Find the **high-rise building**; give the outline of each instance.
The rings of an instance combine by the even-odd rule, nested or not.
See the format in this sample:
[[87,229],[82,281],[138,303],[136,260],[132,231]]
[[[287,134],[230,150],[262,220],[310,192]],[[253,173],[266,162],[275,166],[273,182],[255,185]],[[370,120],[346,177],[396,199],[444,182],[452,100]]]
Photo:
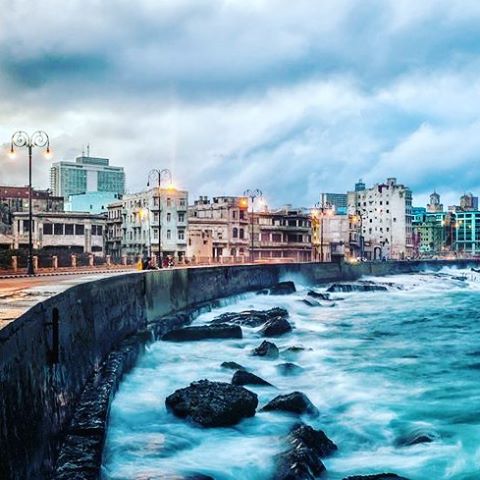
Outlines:
[[348,202],[348,198],[346,193],[325,193],[321,194],[322,203],[327,204],[331,206],[336,214],[343,215],[347,213]]
[[75,162],[69,161],[64,161],[56,162],[52,165],[50,178],[51,188],[55,196],[61,196],[68,200],[69,196],[94,192],[109,192],[121,195],[125,193],[125,175],[123,167],[118,167],[110,166],[108,158],[93,157],[82,155],[75,158]]
[[475,196],[471,193],[467,193],[460,197],[460,209],[464,211],[474,211],[478,210],[478,197]]
[[357,247],[360,253],[373,260],[386,258],[399,259],[412,256],[413,252],[412,233],[412,195],[410,189],[404,185],[398,184],[395,178],[388,178],[385,183],[377,184],[371,188],[348,192],[348,212],[356,222],[352,222],[352,228],[361,232],[357,236],[360,240]]
[[430,196],[430,202],[427,206],[427,210],[429,213],[433,213],[442,212],[443,210],[443,204],[441,204],[440,199],[440,195],[434,191]]

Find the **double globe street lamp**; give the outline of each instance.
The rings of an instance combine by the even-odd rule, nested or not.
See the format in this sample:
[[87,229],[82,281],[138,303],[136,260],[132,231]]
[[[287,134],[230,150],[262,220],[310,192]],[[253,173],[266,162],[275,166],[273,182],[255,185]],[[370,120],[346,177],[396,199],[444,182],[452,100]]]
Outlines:
[[35,271],[33,261],[33,221],[32,198],[32,151],[34,147],[46,148],[45,154],[48,159],[51,154],[49,137],[47,133],[41,130],[39,130],[30,135],[24,131],[17,131],[12,135],[9,155],[12,159],[15,155],[15,147],[21,148],[24,147],[28,149],[29,169],[29,186],[28,190],[29,206],[29,216],[28,227],[29,239],[28,248],[27,271],[28,275],[34,275]]
[[251,240],[250,259],[251,263],[254,263],[254,203],[256,198],[262,197],[262,192],[260,189],[256,189],[252,190],[249,189],[244,192],[244,196],[250,198],[251,210]]
[[161,194],[162,178],[168,179],[167,188],[172,188],[173,183],[172,180],[172,172],[168,169],[152,169],[148,175],[147,187],[149,187],[151,183],[151,177],[156,178],[157,182],[158,192],[158,209],[159,207],[158,224],[158,267],[162,269],[162,263],[161,224]]

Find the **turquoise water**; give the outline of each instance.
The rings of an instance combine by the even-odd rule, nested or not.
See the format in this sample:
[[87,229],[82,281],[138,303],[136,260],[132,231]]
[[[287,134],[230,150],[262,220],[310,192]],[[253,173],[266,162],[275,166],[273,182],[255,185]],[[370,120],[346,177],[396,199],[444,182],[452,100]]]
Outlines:
[[[263,309],[279,306],[287,308],[295,328],[294,333],[274,340],[282,352],[279,360],[269,361],[250,356],[250,351],[261,342],[254,329],[244,328],[244,339],[183,344],[156,342],[150,346],[136,368],[124,379],[113,402],[104,459],[103,478],[111,480],[129,479],[146,480],[161,474],[205,473],[219,480],[267,480],[272,472],[272,457],[284,448],[282,439],[295,419],[279,413],[260,413],[232,428],[202,429],[176,418],[165,410],[164,399],[173,391],[199,379],[230,381],[233,372],[219,367],[223,361],[236,361],[273,384],[276,388],[248,387],[259,395],[260,407],[280,393],[300,390],[307,394],[320,411],[320,417],[305,422],[324,430],[339,447],[337,455],[324,460],[330,480],[342,480],[346,475],[391,471],[414,480],[480,480],[480,278],[471,272],[445,271],[445,275],[426,274],[386,277],[371,280],[392,283],[387,292],[333,294],[344,299],[331,308],[311,308],[300,302],[309,287],[297,283],[298,293],[285,297],[247,296],[232,305],[201,316],[194,323],[201,324],[226,311],[239,311],[252,308]],[[426,432],[434,438],[434,442],[401,447],[397,439],[413,431]],[[306,369],[300,376],[286,377],[279,375],[275,365],[291,360]],[[282,351],[293,345],[303,345],[307,350],[294,354]],[[466,282],[454,277],[467,274]]]

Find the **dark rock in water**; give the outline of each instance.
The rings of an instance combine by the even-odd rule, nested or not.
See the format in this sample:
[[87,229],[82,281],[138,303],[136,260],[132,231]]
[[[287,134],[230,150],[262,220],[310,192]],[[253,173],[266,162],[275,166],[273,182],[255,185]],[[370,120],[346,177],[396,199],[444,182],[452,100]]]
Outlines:
[[202,380],[192,383],[187,387],[176,391],[165,399],[166,407],[178,417],[188,419],[205,427],[216,427],[234,425],[244,418],[254,416],[258,402],[257,395],[242,387],[221,382],[213,382],[206,380]]
[[276,317],[266,322],[259,332],[266,337],[274,337],[283,335],[292,331],[292,327],[290,323],[285,318],[281,317]]
[[244,326],[255,327],[261,326],[271,319],[279,317],[284,318],[288,318],[289,315],[287,309],[276,307],[269,310],[260,311],[254,310],[239,312],[231,312],[223,314],[217,317],[210,322],[212,324],[227,323]]
[[374,284],[332,284],[327,290],[327,292],[363,292],[384,291],[388,291],[388,288],[386,286]]
[[334,442],[329,439],[323,431],[314,429],[310,426],[300,423],[293,427],[288,437],[289,443],[295,447],[296,447],[302,444],[313,450],[316,454],[322,458],[326,457],[334,453],[338,448]]
[[267,289],[263,289],[259,291],[255,294],[258,295],[267,295],[269,294],[269,290]]
[[356,475],[347,477],[342,480],[409,480],[405,477],[402,477],[392,473],[380,473],[382,474],[362,475]]
[[307,348],[300,345],[294,345],[285,349],[285,352],[288,353],[299,353],[306,350],[311,351],[314,349],[310,348],[307,349]]
[[289,446],[288,450],[276,456],[276,467],[273,479],[278,480],[312,480],[325,471],[325,467],[319,458],[332,454],[337,448],[335,444],[321,431],[315,430],[311,427],[300,423],[293,428],[287,438]]
[[328,293],[319,293],[312,290],[310,290],[306,295],[316,299],[321,300],[327,301],[331,301],[330,297]]
[[312,403],[306,395],[300,392],[296,391],[289,394],[281,395],[277,396],[261,409],[263,411],[282,411],[300,415],[305,414],[316,416],[319,414],[318,410]]
[[264,358],[274,359],[278,358],[279,354],[279,351],[277,346],[273,343],[267,341],[263,341],[260,345],[252,351],[252,355],[257,356],[266,357]]
[[303,372],[304,369],[298,365],[297,365],[293,363],[288,362],[277,365],[276,367],[280,374],[281,374],[285,376],[290,376],[297,375]]
[[211,325],[187,327],[166,333],[161,339],[165,341],[193,341],[209,339],[222,339],[235,338],[237,339],[242,338],[242,331],[240,327],[236,325],[217,324],[215,325]]
[[221,365],[221,367],[228,369],[235,370],[247,371],[247,369],[241,365],[235,362],[223,362]]
[[294,282],[290,281],[286,281],[284,282],[280,282],[270,288],[270,295],[287,295],[296,292],[296,288]]
[[406,447],[415,445],[423,443],[430,443],[435,441],[440,437],[435,432],[427,430],[426,428],[418,427],[400,436],[396,439],[395,444],[398,447]]
[[321,303],[316,300],[307,297],[307,298],[302,299],[301,301],[308,306],[313,307],[321,307],[322,305]]
[[238,370],[233,376],[231,383],[235,385],[255,385],[272,386],[270,383],[255,375],[246,371]]

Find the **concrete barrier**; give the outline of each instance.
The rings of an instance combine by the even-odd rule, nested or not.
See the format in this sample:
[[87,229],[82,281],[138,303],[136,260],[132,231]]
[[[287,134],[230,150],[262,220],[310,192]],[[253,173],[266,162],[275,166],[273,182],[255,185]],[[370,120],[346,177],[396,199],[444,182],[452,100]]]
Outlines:
[[[76,286],[37,305],[0,331],[0,478],[16,480],[34,479],[42,480],[50,477],[68,424],[87,381],[93,377],[109,354],[128,338],[162,316],[184,309],[193,308],[216,299],[271,286],[280,280],[301,278],[313,284],[342,280],[352,280],[364,275],[381,275],[416,272],[425,269],[438,269],[453,262],[385,262],[353,265],[337,264],[283,264],[224,266],[140,272],[108,278]],[[473,262],[457,261],[455,265],[466,267]]]

